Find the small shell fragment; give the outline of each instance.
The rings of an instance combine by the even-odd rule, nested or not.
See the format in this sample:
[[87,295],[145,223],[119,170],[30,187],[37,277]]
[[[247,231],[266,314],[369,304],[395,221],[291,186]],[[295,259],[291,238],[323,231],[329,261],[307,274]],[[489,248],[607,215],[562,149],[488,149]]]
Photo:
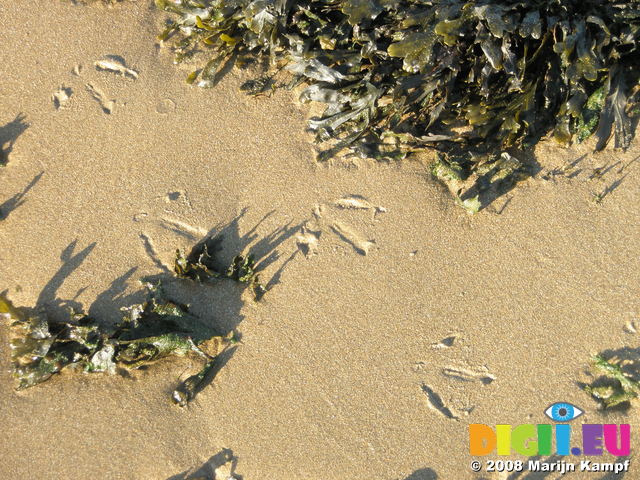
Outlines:
[[136,79],[138,78],[138,73],[134,70],[127,67],[123,62],[119,60],[115,58],[107,58],[94,62],[96,69],[116,73]]

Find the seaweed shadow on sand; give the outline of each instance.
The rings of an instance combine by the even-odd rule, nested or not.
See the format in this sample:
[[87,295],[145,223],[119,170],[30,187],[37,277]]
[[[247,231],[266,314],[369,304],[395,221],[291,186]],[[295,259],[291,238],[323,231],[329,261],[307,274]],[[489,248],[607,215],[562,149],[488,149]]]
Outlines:
[[[260,300],[264,294],[279,283],[284,271],[297,254],[298,250],[294,251],[279,267],[266,284],[262,284],[259,279],[261,274],[270,266],[278,262],[282,258],[278,248],[300,230],[302,224],[293,225],[289,223],[283,226],[277,227],[260,238],[256,232],[259,228],[274,212],[269,212],[261,219],[244,235],[240,235],[240,222],[247,213],[246,207],[241,213],[228,223],[216,226],[185,255],[179,249],[176,255],[175,272],[178,277],[194,280],[198,283],[208,283],[223,279],[229,279],[249,285],[255,296],[255,300]],[[245,256],[237,252],[248,252]]]
[[[242,319],[243,293],[249,286],[254,294],[254,300],[259,300],[277,280],[292,257],[281,266],[266,287],[259,283],[257,274],[280,258],[277,248],[299,228],[290,224],[274,230],[259,241],[256,231],[267,216],[245,235],[239,235],[239,221],[245,211],[231,222],[211,232],[186,255],[177,252],[174,268],[175,276],[168,274],[166,267],[163,273],[144,279],[146,290],[128,293],[127,284],[136,271],[136,267],[131,268],[115,280],[99,295],[86,314],[77,299],[85,289],[80,289],[71,300],[60,300],[58,291],[66,279],[76,270],[94,249],[95,243],[76,253],[77,240],[72,241],[61,253],[62,265],[43,288],[34,309],[15,308],[6,297],[6,292],[0,293],[0,316],[9,318],[12,323],[12,356],[18,389],[28,388],[43,382],[67,367],[88,373],[95,372],[121,373],[126,376],[130,370],[141,369],[167,357],[188,355],[203,358],[203,367],[196,373],[181,381],[171,394],[174,403],[185,407],[204,388],[211,383],[216,375],[232,357],[240,340],[236,330]],[[241,252],[229,260],[229,251]]]
[[[198,318],[210,317],[213,311],[218,313],[208,324],[212,330],[207,335],[215,335],[235,343],[240,341],[241,337],[237,330],[244,317],[241,311],[244,304],[243,295],[244,289],[239,289],[238,284],[243,285],[252,292],[255,301],[261,300],[265,294],[279,283],[282,274],[296,254],[297,250],[282,263],[266,284],[261,284],[260,277],[266,268],[281,260],[279,247],[299,230],[301,226],[288,224],[275,228],[262,237],[257,234],[259,228],[274,212],[269,212],[246,233],[241,235],[240,223],[248,209],[243,209],[240,214],[227,223],[216,226],[186,254],[177,249],[174,265],[175,276],[167,279],[165,275],[145,280],[155,282],[163,282],[173,298],[188,298],[193,306],[191,310]],[[211,383],[217,374],[232,357],[237,347],[231,345],[217,355],[197,380],[197,385],[187,397],[188,401]]]
[[45,309],[48,315],[56,316],[65,315],[70,308],[76,311],[82,311],[82,305],[75,300],[82,293],[82,289],[70,300],[63,300],[59,298],[57,292],[67,278],[77,270],[84,261],[91,253],[97,244],[94,242],[82,250],[74,254],[77,244],[77,239],[69,243],[60,255],[61,265],[44,287],[40,293],[36,302],[36,309]]
[[22,114],[18,114],[14,120],[0,127],[0,166],[5,166],[8,162],[8,158],[18,137],[28,128],[29,124],[24,121],[26,117]]
[[37,175],[36,175],[22,191],[17,193],[7,200],[0,205],[0,220],[6,219],[14,210],[26,202],[25,198],[27,194],[40,180],[44,173],[45,172],[41,172]]
[[438,476],[434,470],[430,468],[423,468],[415,471],[402,480],[437,480]]
[[[499,198],[507,194],[516,188],[517,184],[529,178],[534,177],[541,172],[541,167],[532,154],[525,152],[521,152],[520,155],[524,160],[514,165],[506,165],[509,157],[503,154],[501,158],[502,162],[498,162],[481,173],[478,174],[472,187],[468,190],[460,197],[463,203],[468,199],[477,197],[480,203],[480,209],[485,209]],[[509,159],[516,160],[513,156]],[[503,207],[498,213],[502,213]]]
[[235,480],[242,480],[243,477],[235,473],[237,466],[238,459],[233,455],[233,451],[229,449],[223,449],[209,459],[196,469],[191,469],[170,477],[166,480],[219,480],[220,477],[226,480],[231,478]]

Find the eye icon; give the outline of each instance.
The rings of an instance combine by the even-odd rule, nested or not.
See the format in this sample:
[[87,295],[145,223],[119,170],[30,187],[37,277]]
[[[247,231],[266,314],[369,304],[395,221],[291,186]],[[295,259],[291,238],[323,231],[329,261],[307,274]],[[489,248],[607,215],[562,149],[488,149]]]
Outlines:
[[546,409],[544,413],[551,419],[557,422],[567,422],[573,420],[578,417],[584,413],[581,409],[569,403],[563,402],[558,402],[551,405]]

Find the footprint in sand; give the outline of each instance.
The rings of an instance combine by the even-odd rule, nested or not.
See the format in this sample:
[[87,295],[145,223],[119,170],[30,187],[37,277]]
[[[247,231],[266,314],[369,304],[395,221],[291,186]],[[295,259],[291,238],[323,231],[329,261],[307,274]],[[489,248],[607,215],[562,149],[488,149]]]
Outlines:
[[164,198],[165,203],[171,204],[176,202],[181,203],[190,208],[193,208],[190,200],[185,190],[173,190],[175,191],[170,191],[165,194],[163,198]]
[[[423,383],[422,388],[423,393],[427,395],[430,408],[451,419],[459,419],[461,415],[468,416],[475,409],[475,405],[466,404],[465,399],[473,399],[477,393],[484,387],[490,385],[497,380],[497,376],[490,372],[485,365],[471,365],[466,361],[458,361],[453,364],[438,365],[436,358],[425,361],[415,362],[412,366],[413,372],[421,376],[439,371],[442,376],[440,380],[434,379],[437,385],[447,389],[447,392],[455,392],[450,399],[457,407],[455,411],[450,405],[446,405],[442,399],[433,388]],[[458,333],[451,333],[438,342],[431,344],[431,349],[442,352],[434,355],[438,357],[444,354],[455,353],[454,349],[462,340]],[[442,377],[450,382],[442,386]]]
[[148,218],[148,213],[146,212],[140,212],[135,214],[134,214],[132,219],[133,219],[134,222],[140,222],[146,219],[147,216]]
[[158,255],[154,244],[150,236],[144,232],[140,232],[139,236],[142,242],[145,252],[154,265],[162,271],[170,272],[172,269],[162,261]]
[[422,373],[426,371],[428,367],[428,366],[427,362],[422,361],[418,361],[413,364],[411,368],[413,372],[418,373]]
[[169,98],[164,98],[159,101],[156,105],[156,112],[160,114],[165,115],[172,113],[176,110],[176,102]]
[[470,382],[479,381],[484,385],[488,385],[495,381],[497,377],[489,372],[486,367],[479,367],[475,369],[460,367],[449,366],[442,369],[442,374],[446,377],[461,381]]
[[[139,74],[137,71],[127,66],[125,61],[122,57],[115,55],[108,55],[94,62],[95,69],[99,72],[105,72],[115,74],[127,79],[138,80]],[[97,102],[104,114],[113,114],[116,104],[116,100],[109,97],[104,88],[100,87],[97,82],[89,81],[84,84],[87,91],[93,99]],[[52,96],[52,102],[56,110],[63,109],[74,91],[71,87],[61,86]],[[91,76],[85,74],[83,65],[79,63],[74,66],[70,73],[72,74],[70,81],[77,83],[79,79],[73,77]],[[167,112],[172,111],[171,105],[166,106]],[[175,102],[172,107],[175,108]]]
[[451,407],[447,406],[440,395],[436,392],[429,386],[425,384],[421,384],[421,389],[423,393],[426,397],[428,407],[433,411],[439,414],[448,419],[457,421],[461,418],[456,414]]
[[62,86],[52,94],[52,102],[56,110],[62,109],[62,108],[66,107],[73,93],[72,88]]
[[330,232],[336,235],[339,239],[348,244],[359,254],[365,256],[376,246],[375,240],[368,238],[347,222],[335,218],[339,210],[356,210],[371,211],[373,215],[372,220],[379,214],[387,211],[385,207],[376,205],[361,195],[348,195],[332,201],[327,204],[319,204],[314,207],[312,212],[313,218],[307,221],[296,238],[298,248],[305,256],[309,257],[317,253],[321,234],[325,232]]
[[195,227],[183,221],[166,216],[162,216],[159,222],[160,226],[164,229],[170,231],[188,239],[191,241],[197,241],[198,239],[206,236],[208,232],[205,228]]
[[373,212],[373,219],[375,219],[378,214],[387,212],[386,208],[381,206],[377,206],[372,203],[364,197],[359,195],[349,195],[336,200],[332,203],[337,207],[343,209],[352,209],[369,210]]
[[296,242],[299,249],[304,255],[308,258],[316,254],[318,250],[318,245],[321,234],[321,232],[317,232],[309,231],[304,225],[296,236]]
[[111,114],[115,107],[115,101],[108,99],[106,94],[98,87],[91,83],[87,83],[85,86],[87,90],[91,95],[99,104],[105,114]]
[[455,334],[447,336],[438,342],[431,345],[431,348],[438,350],[447,349],[453,347],[456,342],[457,344],[459,337]]
[[633,334],[637,334],[638,330],[640,327],[638,321],[634,320],[629,320],[625,325],[622,330],[626,333]]
[[376,245],[374,240],[367,240],[345,223],[338,221],[334,221],[330,226],[333,231],[343,240],[351,245],[357,253],[366,256],[371,248]]

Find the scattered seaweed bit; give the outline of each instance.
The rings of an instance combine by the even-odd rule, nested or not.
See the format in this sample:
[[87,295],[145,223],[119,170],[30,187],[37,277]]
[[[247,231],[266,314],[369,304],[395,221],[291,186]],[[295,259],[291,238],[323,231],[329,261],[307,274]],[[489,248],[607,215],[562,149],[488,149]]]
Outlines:
[[95,66],[97,70],[106,71],[119,74],[124,77],[129,77],[135,80],[138,78],[138,72],[132,69],[127,67],[123,59],[118,56],[110,56],[112,55],[104,57],[106,58],[94,62],[94,67]]
[[[198,0],[156,0],[156,5],[173,16],[158,39],[171,45],[177,63],[203,51],[208,61],[188,76],[189,83],[213,88],[230,63],[262,65],[266,72],[244,87],[251,94],[261,94],[282,86],[289,88],[305,83],[299,99],[326,104],[325,112],[308,123],[321,147],[320,161],[345,153],[387,160],[399,159],[418,149],[432,148],[458,156],[464,169],[478,162],[478,154],[502,151],[512,147],[529,147],[549,133],[563,145],[595,135],[597,151],[603,149],[613,135],[616,148],[628,148],[632,137],[630,116],[638,109],[640,14],[637,1],[523,2],[512,0],[494,3],[477,0],[391,1],[372,0],[236,1]],[[291,74],[291,81],[278,85],[269,80],[268,71],[283,69]],[[473,211],[475,202],[467,202]]]
[[172,399],[174,403],[181,407],[186,407],[209,382],[215,374],[215,368],[217,365],[218,355],[225,351],[227,346],[239,343],[235,334],[232,330],[230,333],[223,337],[219,336],[213,337],[201,343],[200,346],[192,345],[193,351],[197,353],[207,361],[200,371],[181,382],[172,393]]
[[600,192],[591,192],[591,197],[595,204],[600,205],[606,197],[613,193],[622,183],[628,174],[625,175],[615,180],[610,184],[606,185]]
[[213,359],[207,363],[202,369],[201,371],[189,377],[180,384],[173,392],[172,396],[173,402],[182,407],[186,406],[195,396],[196,392],[208,374],[212,369],[214,365]]
[[14,307],[4,294],[0,294],[0,316],[7,318],[11,323],[11,346],[13,367],[17,390],[28,388],[48,380],[51,376],[66,368],[73,368],[87,373],[102,372],[113,374],[118,367],[129,370],[144,367],[168,356],[183,356],[194,353],[206,360],[206,364],[199,373],[187,379],[177,389],[182,395],[178,404],[183,406],[193,399],[216,357],[230,342],[231,336],[214,336],[207,326],[188,312],[188,307],[167,300],[160,285],[146,284],[150,294],[144,303],[123,308],[124,316],[115,326],[105,327],[82,312],[70,311],[67,319],[60,321],[52,319],[43,312]]
[[177,249],[174,265],[174,272],[180,278],[186,278],[200,282],[208,282],[219,279],[230,279],[248,286],[253,293],[256,300],[260,299],[266,292],[266,288],[260,283],[259,276],[255,270],[255,260],[253,254],[243,255],[239,254],[234,257],[229,265],[225,266],[217,256],[221,249],[222,236],[210,237],[199,243],[185,256],[181,250]]
[[592,192],[591,195],[592,200],[595,204],[600,205],[606,196],[606,192],[604,191],[602,192]]
[[584,390],[600,403],[604,409],[613,407],[637,399],[640,392],[640,381],[634,380],[631,376],[624,372],[619,362],[615,362],[607,359],[600,355],[595,355],[592,359],[592,366],[595,371],[604,377],[589,385],[584,386]]
[[431,167],[431,175],[445,185],[456,199],[457,203],[469,213],[474,214],[489,205],[492,201],[508,192],[518,183],[533,175],[531,168],[515,157],[504,151],[500,155],[487,155],[477,159],[471,168],[465,168],[463,159],[437,153]]

